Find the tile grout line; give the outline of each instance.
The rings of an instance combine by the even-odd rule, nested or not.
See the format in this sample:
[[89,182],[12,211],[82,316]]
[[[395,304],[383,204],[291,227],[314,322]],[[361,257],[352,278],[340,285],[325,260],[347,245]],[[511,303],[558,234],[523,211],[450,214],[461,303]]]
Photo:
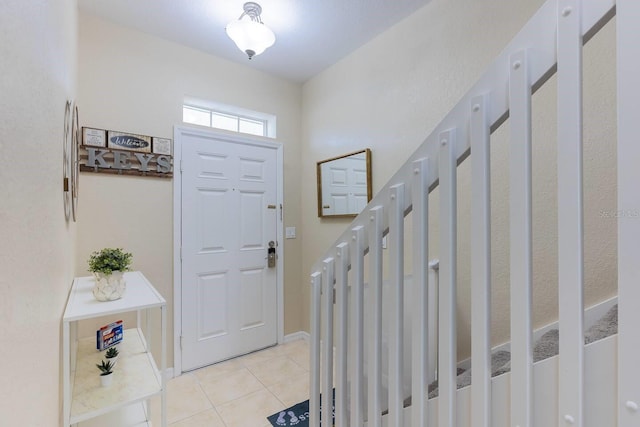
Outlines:
[[250,373],[265,389],[267,391],[279,402],[284,406],[285,405],[272,391],[263,381],[261,381],[248,367],[246,368]]
[[199,386],[201,390],[211,405],[212,408],[224,426],[224,427],[228,427],[226,423],[211,400],[209,396],[203,388],[201,384],[200,379],[196,376],[198,388]]
[[[200,390],[204,395],[211,408],[196,412],[182,419],[174,421],[171,425],[184,421],[212,408],[224,426],[228,427],[228,423],[224,419],[219,410],[220,406],[230,405],[240,399],[246,399],[264,390],[283,407],[287,405],[272,391],[272,388],[285,382],[286,378],[282,381],[268,386],[251,370],[252,365],[254,367],[259,364],[265,364],[276,358],[282,358],[293,365],[307,373],[310,371],[296,361],[292,356],[308,350],[303,346],[298,349],[293,348],[285,350],[276,346],[265,349],[263,355],[259,356],[252,356],[260,353],[260,351],[236,358],[240,366],[230,371],[213,375],[217,379],[234,374],[242,370],[246,370],[263,388],[262,390],[257,390],[247,394],[243,395],[217,406],[213,402],[204,389],[202,381],[209,377],[203,374],[202,378],[192,372],[188,375],[192,375]],[[203,370],[208,367],[202,367]]]

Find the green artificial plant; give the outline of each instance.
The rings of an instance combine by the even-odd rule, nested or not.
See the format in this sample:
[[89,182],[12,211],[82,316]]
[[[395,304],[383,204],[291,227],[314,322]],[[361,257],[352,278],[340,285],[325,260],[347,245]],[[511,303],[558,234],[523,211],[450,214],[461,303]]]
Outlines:
[[128,270],[132,262],[132,254],[124,252],[122,248],[105,248],[101,250],[93,252],[90,257],[88,262],[89,266],[89,271],[94,272],[100,272],[107,275],[111,274],[114,271],[121,271],[123,272]]
[[97,368],[101,371],[101,376],[105,376],[111,374],[115,365],[110,361],[108,361],[102,360],[100,364],[96,364]]
[[119,352],[117,348],[115,347],[112,347],[108,348],[105,354],[106,358],[109,359],[117,357],[119,354]]

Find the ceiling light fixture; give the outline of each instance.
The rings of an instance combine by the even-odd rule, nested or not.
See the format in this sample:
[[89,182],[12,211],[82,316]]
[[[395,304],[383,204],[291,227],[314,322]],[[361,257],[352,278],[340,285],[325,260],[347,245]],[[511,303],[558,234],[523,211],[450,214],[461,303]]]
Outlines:
[[239,49],[247,54],[249,59],[256,55],[261,54],[266,49],[274,44],[275,40],[275,35],[262,21],[260,16],[262,11],[261,6],[254,2],[246,2],[243,7],[244,11],[237,20],[232,21],[227,25],[226,30],[227,35],[233,40]]

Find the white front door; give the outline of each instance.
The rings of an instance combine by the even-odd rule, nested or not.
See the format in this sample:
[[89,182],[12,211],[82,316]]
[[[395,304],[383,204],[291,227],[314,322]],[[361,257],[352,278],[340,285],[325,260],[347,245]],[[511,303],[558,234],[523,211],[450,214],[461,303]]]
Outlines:
[[277,148],[251,144],[251,140],[240,142],[220,133],[199,131],[181,134],[182,182],[182,272],[181,276],[182,326],[182,372],[193,369],[273,345],[277,344],[277,267],[268,267],[267,255],[270,241],[277,245],[278,202],[277,197]]

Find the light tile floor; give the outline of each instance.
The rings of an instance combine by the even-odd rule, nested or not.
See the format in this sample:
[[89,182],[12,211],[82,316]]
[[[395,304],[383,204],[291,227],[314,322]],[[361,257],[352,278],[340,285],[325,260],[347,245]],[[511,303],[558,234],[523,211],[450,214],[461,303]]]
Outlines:
[[271,427],[266,417],[309,398],[309,347],[307,341],[299,340],[277,346],[186,373],[167,382],[167,420],[170,427]]

